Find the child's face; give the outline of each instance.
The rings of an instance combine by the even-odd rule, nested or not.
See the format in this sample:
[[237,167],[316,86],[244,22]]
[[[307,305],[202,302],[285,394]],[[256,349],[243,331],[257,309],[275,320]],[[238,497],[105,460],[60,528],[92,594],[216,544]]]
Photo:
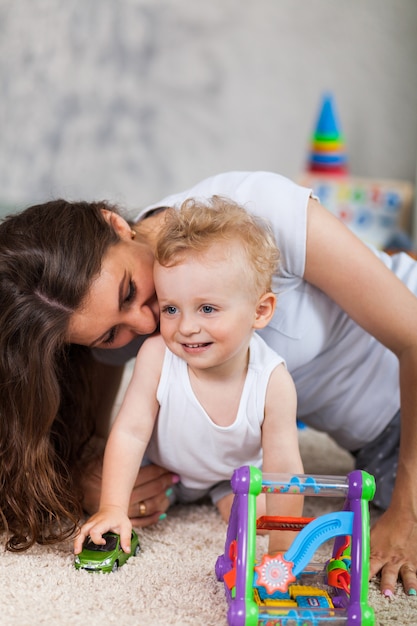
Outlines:
[[171,267],[163,267],[156,263],[154,269],[154,278],[160,309],[160,323],[161,333],[169,349],[184,360],[194,369],[205,369],[227,364],[232,365],[237,359],[246,357],[256,315],[256,299],[250,273],[245,268],[247,260],[237,244],[233,244],[225,251],[225,244],[215,244],[202,254],[196,255],[190,254],[178,265]]

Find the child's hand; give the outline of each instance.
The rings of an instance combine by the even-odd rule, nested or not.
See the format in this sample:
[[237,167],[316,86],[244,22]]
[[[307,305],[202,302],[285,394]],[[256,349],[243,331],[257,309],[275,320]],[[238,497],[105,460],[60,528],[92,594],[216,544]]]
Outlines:
[[79,554],[82,550],[85,539],[89,536],[95,545],[105,545],[105,540],[102,535],[109,530],[120,535],[120,539],[122,550],[126,553],[130,552],[132,525],[129,518],[123,510],[118,507],[112,506],[104,506],[82,526],[74,541],[74,554]]

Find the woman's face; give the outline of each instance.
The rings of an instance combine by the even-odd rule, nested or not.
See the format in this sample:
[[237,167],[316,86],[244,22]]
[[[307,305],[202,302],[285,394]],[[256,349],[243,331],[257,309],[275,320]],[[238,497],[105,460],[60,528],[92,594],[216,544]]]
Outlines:
[[69,326],[69,342],[101,348],[117,348],[125,345],[138,335],[149,334],[156,330],[159,320],[159,309],[153,282],[153,254],[151,249],[146,243],[132,241],[129,228],[128,235],[123,234],[121,241],[110,247],[103,260],[101,271],[93,283],[79,310],[72,315]]

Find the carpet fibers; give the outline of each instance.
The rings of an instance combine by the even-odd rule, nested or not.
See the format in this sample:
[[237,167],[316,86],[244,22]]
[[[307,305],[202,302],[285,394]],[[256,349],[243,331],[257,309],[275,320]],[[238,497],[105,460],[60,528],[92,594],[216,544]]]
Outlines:
[[[217,582],[214,572],[216,557],[223,552],[226,527],[213,507],[208,504],[172,507],[165,520],[152,528],[139,531],[142,550],[138,557],[132,557],[117,573],[108,575],[92,574],[74,570],[71,541],[51,548],[37,546],[23,554],[0,552],[0,626],[40,626],[54,624],[60,626],[101,626],[105,624],[123,626],[226,626],[226,604],[222,583]],[[307,429],[300,431],[300,441],[306,472],[318,474],[345,474],[352,468],[350,456],[338,449],[326,436]],[[371,581],[369,603],[375,608],[377,626],[417,625],[417,599],[407,597],[399,587],[394,601],[389,601],[380,595],[377,581]],[[329,498],[308,498],[306,502],[306,515],[316,515],[340,508],[340,500],[332,502]],[[262,539],[259,550],[263,550]]]

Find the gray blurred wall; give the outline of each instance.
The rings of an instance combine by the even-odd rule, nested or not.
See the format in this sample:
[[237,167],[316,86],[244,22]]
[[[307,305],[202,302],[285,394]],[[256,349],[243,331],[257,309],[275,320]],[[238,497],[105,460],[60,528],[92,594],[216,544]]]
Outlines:
[[75,199],[109,198],[132,209],[160,199],[164,194],[179,190],[213,173],[233,169],[269,169],[297,179],[304,166],[323,91],[333,92],[345,137],[351,173],[358,176],[415,180],[417,147],[417,0],[0,0],[0,203],[15,207],[60,196]]

